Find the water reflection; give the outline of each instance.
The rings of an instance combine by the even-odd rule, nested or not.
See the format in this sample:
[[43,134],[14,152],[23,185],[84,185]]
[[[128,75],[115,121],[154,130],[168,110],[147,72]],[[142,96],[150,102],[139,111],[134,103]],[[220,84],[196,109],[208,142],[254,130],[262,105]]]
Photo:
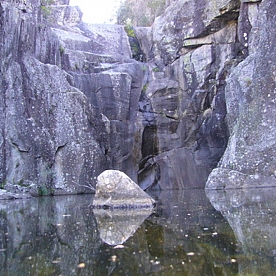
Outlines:
[[110,245],[120,245],[124,243],[130,237],[135,233],[138,228],[144,221],[153,211],[150,207],[146,209],[115,209],[113,210],[95,209],[93,211],[96,218],[98,229],[100,233],[100,238],[106,243]]
[[[276,206],[269,192],[266,197],[259,196],[260,192],[253,197],[236,195],[233,197],[218,193],[209,195],[212,205],[202,190],[190,190],[188,191],[178,191],[162,192],[158,199],[158,208],[155,213],[146,218],[141,216],[135,220],[135,216],[122,214],[118,217],[124,218],[114,227],[114,218],[118,215],[102,214],[97,213],[91,207],[92,195],[63,197],[41,198],[0,202],[0,275],[115,275],[240,275],[269,275],[275,268],[275,218]],[[117,239],[115,233],[121,230],[121,236]],[[126,225],[136,225],[130,231]],[[129,224],[122,224],[128,220]]]
[[276,200],[276,188],[260,188],[258,189],[253,189],[218,191],[207,191],[207,194],[211,202],[216,209],[221,212],[226,219],[233,230],[238,241],[237,258],[239,262],[239,271],[240,275],[275,275],[276,263]]

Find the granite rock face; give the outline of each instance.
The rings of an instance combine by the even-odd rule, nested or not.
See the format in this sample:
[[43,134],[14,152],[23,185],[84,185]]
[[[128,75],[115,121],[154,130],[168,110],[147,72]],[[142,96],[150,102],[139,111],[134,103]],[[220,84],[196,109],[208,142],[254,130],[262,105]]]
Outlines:
[[29,192],[35,195],[66,194],[89,192],[86,186],[95,186],[96,176],[109,167],[123,169],[135,178],[138,168],[135,151],[139,153],[134,147],[135,127],[134,123],[138,109],[138,103],[144,72],[138,62],[132,59],[127,36],[122,26],[104,25],[95,26],[86,24],[81,21],[82,14],[78,7],[68,6],[69,1],[56,1],[52,6],[43,1],[7,1],[0,2],[0,58],[1,62],[0,87],[1,96],[0,101],[0,118],[1,128],[0,145],[1,149],[0,162],[0,186],[10,190],[11,184],[29,188]]
[[274,39],[272,33],[274,29],[274,6],[272,1],[241,1],[237,0],[201,1],[183,0],[167,1],[168,7],[150,28],[135,28],[135,41],[139,40],[139,61],[134,59],[135,49],[122,26],[108,25],[90,25],[82,22],[82,13],[78,7],[69,6],[69,0],[55,2],[27,0],[5,0],[0,3],[0,122],[1,127],[0,144],[0,187],[12,192],[11,185],[18,185],[35,195],[84,193],[90,191],[87,186],[95,187],[97,176],[106,169],[122,170],[144,189],[179,189],[193,187],[204,187],[208,176],[223,156],[218,168],[211,177],[207,187],[216,188],[216,180],[225,172],[234,170],[234,174],[248,175],[250,179],[267,175],[266,183],[275,176],[273,115],[274,111]]
[[[47,24],[47,15],[40,1],[1,1],[1,45],[0,49],[1,63],[1,134],[1,158],[0,162],[1,174],[1,182],[15,184],[29,187],[35,184],[34,194],[43,194],[75,193],[85,189],[78,187],[79,182],[92,181],[95,172],[100,172],[105,164],[106,157],[103,148],[103,143],[98,134],[96,126],[101,125],[104,130],[104,124],[99,113],[95,110],[83,92],[70,84],[70,75],[62,69],[62,46],[55,34],[54,27],[50,28]],[[46,11],[54,12],[55,7],[46,6]]]
[[140,163],[139,180],[144,189],[151,188],[160,189],[173,188],[204,187],[208,176],[211,171],[217,164],[225,150],[229,134],[226,122],[226,113],[225,92],[226,80],[232,70],[247,54],[237,35],[239,29],[240,7],[240,1],[192,1],[182,0],[172,2],[163,15],[156,19],[151,29],[147,28],[137,28],[137,34],[145,57],[149,65],[147,84],[142,92],[140,103],[140,110],[143,116],[142,159]]
[[[218,168],[214,170],[210,176],[206,187],[212,189],[244,187],[276,186],[275,171],[276,166],[275,153],[276,149],[275,138],[276,130],[274,122],[275,120],[275,70],[276,66],[275,57],[275,39],[271,32],[276,28],[275,18],[276,5],[271,1],[264,1],[254,4],[245,0],[243,4],[244,11],[251,25],[251,31],[249,36],[245,31],[243,37],[249,37],[248,44],[249,56],[233,70],[228,80],[226,88],[227,118],[231,136],[226,150],[220,163]],[[235,182],[231,176],[234,174],[238,175]]]
[[[178,0],[171,4],[168,8],[164,16],[158,17],[153,26],[153,41],[154,45],[153,49],[155,56],[159,55],[164,61],[167,64],[172,62],[181,55],[184,50],[185,53],[187,45],[189,47],[195,46],[195,44],[205,44],[207,43],[194,42],[198,38],[204,38],[205,40],[214,34],[220,31],[229,24],[229,22],[237,20],[239,13],[240,0],[214,0],[209,1],[201,0],[197,1],[183,0]],[[224,36],[219,36],[225,41],[228,38]],[[221,43],[222,41],[214,40],[214,43]]]

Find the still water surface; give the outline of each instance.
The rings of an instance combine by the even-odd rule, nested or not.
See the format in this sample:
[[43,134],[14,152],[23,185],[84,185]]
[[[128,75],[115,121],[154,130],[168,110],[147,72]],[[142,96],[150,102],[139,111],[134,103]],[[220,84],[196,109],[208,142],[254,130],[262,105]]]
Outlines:
[[165,275],[208,275],[275,275],[276,265],[276,189],[250,189],[252,190],[213,191],[206,194],[204,190],[164,191],[155,196],[158,200],[158,206],[154,213],[128,211],[120,212],[97,211],[90,207],[94,195],[38,198],[12,201],[0,201],[0,275],[22,276],[33,275],[83,275],[87,276],[116,275]]

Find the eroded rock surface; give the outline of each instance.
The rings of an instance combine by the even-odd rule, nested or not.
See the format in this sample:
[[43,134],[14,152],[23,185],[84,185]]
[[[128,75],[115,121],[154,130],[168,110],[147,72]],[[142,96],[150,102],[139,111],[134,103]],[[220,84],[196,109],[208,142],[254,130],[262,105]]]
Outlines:
[[272,0],[239,0],[201,1],[185,0],[167,1],[168,7],[162,15],[156,19],[151,28],[135,28],[135,41],[139,40],[139,61],[134,59],[135,50],[122,26],[108,25],[91,25],[82,22],[82,13],[78,7],[71,7],[68,0],[54,2],[27,0],[3,0],[0,4],[0,121],[1,129],[0,182],[3,189],[6,183],[25,187],[33,194],[39,195],[85,193],[90,191],[87,186],[95,187],[97,175],[107,169],[117,169],[126,173],[144,189],[179,189],[193,187],[204,187],[208,176],[223,156],[218,168],[209,179],[207,188],[218,188],[223,172],[233,171],[240,175],[248,175],[252,178],[266,176],[266,183],[273,179],[275,172],[275,129],[273,124],[275,79],[275,43],[273,33],[275,27],[274,4]]
[[[149,64],[149,75],[140,100],[140,110],[144,119],[143,123],[144,127],[142,139],[142,160],[140,164],[139,179],[145,188],[165,189],[168,187],[173,188],[204,187],[208,176],[211,171],[217,164],[225,150],[229,134],[227,125],[225,120],[226,116],[225,91],[226,79],[234,66],[244,59],[246,53],[242,51],[244,47],[237,36],[239,27],[240,1],[192,1],[183,0],[172,2],[163,15],[156,19],[151,29],[137,29],[137,35],[141,42],[141,47]],[[149,52],[148,45],[152,45]]]
[[[252,27],[248,42],[249,56],[233,70],[227,82],[226,90],[227,120],[229,127],[231,136],[226,150],[220,163],[218,168],[211,173],[207,184],[207,188],[214,189],[221,188],[223,183],[223,188],[248,187],[271,186],[276,186],[275,172],[276,164],[275,156],[276,150],[275,138],[276,132],[275,123],[275,103],[276,89],[275,85],[276,53],[275,49],[276,42],[271,30],[275,29],[276,25],[275,17],[276,7],[274,2],[270,1],[263,1],[260,3],[244,3],[244,9],[247,13],[247,17]],[[235,182],[231,176],[234,174],[238,175]],[[243,36],[248,36],[245,32]]]
[[1,94],[0,103],[1,112],[0,117],[1,129],[0,144],[1,148],[0,163],[0,182],[3,187],[8,183],[30,188],[31,193],[35,195],[70,194],[88,192],[87,185],[96,186],[96,176],[109,167],[121,169],[132,175],[135,181],[138,168],[137,161],[139,153],[134,142],[136,128],[134,123],[137,116],[139,95],[141,90],[144,72],[138,62],[132,59],[127,36],[122,26],[108,25],[88,25],[81,21],[82,14],[79,8],[68,6],[69,1],[57,1],[52,5],[38,1],[19,1],[8,0],[0,2],[0,58],[1,62],[0,87]]

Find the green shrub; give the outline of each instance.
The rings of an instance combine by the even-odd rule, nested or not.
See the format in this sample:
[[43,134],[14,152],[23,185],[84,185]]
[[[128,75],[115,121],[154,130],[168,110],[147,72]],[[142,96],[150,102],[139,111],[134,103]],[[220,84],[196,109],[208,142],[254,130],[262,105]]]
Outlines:
[[65,49],[61,44],[59,48],[60,54],[61,55],[63,55],[65,51]]
[[6,181],[5,181],[1,183],[0,184],[0,189],[4,189],[6,184]]
[[53,0],[41,0],[41,4],[40,6],[42,13],[45,18],[49,17],[51,13],[51,5],[55,3],[55,1]]
[[125,30],[129,38],[130,37],[135,37],[135,34],[134,29],[130,22],[127,22],[125,26],[124,27]]

